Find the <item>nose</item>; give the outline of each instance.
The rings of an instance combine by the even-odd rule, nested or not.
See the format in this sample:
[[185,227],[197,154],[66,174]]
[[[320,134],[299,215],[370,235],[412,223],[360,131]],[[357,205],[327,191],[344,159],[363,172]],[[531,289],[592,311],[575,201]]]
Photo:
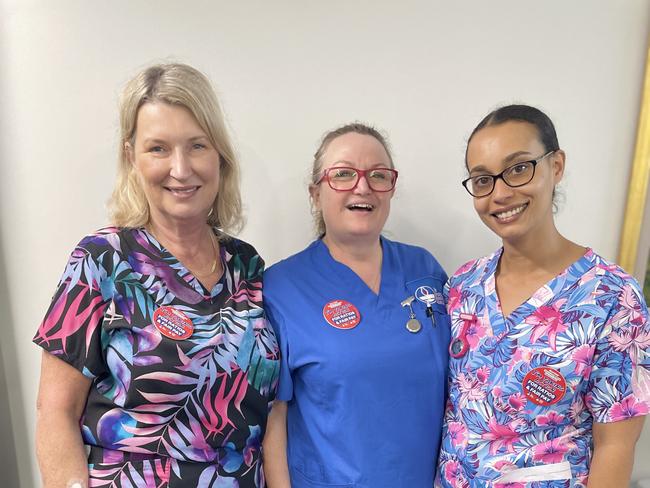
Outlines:
[[359,175],[359,179],[353,193],[363,195],[368,194],[372,191],[368,183],[368,181],[366,175]]
[[182,148],[177,148],[172,152],[170,166],[170,176],[179,181],[186,180],[192,173],[192,168],[191,161],[189,157]]
[[494,184],[494,189],[491,195],[492,199],[496,201],[502,200],[506,200],[513,195],[513,188],[507,185],[503,179],[504,178],[497,178]]

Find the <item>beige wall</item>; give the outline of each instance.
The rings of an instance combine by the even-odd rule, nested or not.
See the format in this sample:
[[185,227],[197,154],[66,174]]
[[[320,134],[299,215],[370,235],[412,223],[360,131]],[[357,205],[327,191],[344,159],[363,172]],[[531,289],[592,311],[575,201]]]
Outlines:
[[[466,259],[491,251],[498,242],[476,219],[469,199],[460,186],[464,141],[477,120],[497,104],[522,100],[547,110],[557,124],[561,145],[567,150],[566,202],[557,220],[567,237],[591,246],[608,258],[615,258],[634,138],[650,19],[648,0],[447,1],[303,2],[164,1],[0,0],[0,261],[3,265],[1,347],[14,439],[1,428],[0,458],[15,449],[22,487],[36,486],[37,473],[33,454],[34,408],[39,368],[39,351],[30,342],[70,250],[82,235],[106,223],[104,205],[114,178],[117,94],[125,81],[140,67],[155,60],[172,59],[188,62],[207,72],[219,89],[243,163],[243,192],[249,223],[242,237],[254,243],[270,263],[302,248],[311,237],[305,183],[310,157],[321,134],[327,129],[354,118],[374,122],[390,134],[401,175],[388,229],[395,238],[428,247],[451,272]],[[648,433],[639,452],[636,475],[650,476]]]

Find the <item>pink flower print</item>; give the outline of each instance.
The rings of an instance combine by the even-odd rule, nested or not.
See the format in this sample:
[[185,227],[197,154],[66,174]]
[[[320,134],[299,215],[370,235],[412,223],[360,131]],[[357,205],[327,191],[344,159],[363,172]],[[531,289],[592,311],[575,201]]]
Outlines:
[[466,333],[466,337],[472,349],[476,348],[479,343],[481,339],[487,335],[486,329],[482,324],[482,320],[477,320],[472,322],[471,322],[467,329]]
[[[507,473],[507,472],[517,468],[515,464],[509,461],[504,460],[500,460],[493,464],[493,467],[495,470],[503,474]],[[527,484],[518,482],[500,482],[496,481],[493,486],[493,488],[525,488]]]
[[513,409],[505,402],[501,396],[495,394],[494,390],[492,393],[494,407],[498,410],[505,413],[512,413]]
[[582,397],[577,397],[574,401],[569,408],[569,417],[573,423],[577,422],[582,414],[585,410],[585,406]]
[[527,399],[524,394],[519,392],[514,394],[510,395],[508,399],[508,403],[511,407],[517,411],[519,411],[527,404]]
[[631,395],[629,395],[620,402],[615,403],[609,410],[608,414],[611,421],[618,421],[642,415],[647,415],[649,412],[649,405],[645,402],[639,402]]
[[586,344],[583,344],[573,350],[571,358],[575,364],[574,369],[574,373],[581,376],[585,379],[588,378],[592,368],[592,362],[595,346]]
[[483,365],[477,370],[476,375],[477,378],[479,382],[483,384],[486,383],[486,382],[490,375],[491,371],[489,367],[485,365]]
[[565,453],[574,447],[574,442],[569,442],[565,439],[554,439],[534,446],[533,451],[533,459],[546,464],[550,464],[562,462],[565,456]]
[[467,488],[469,485],[465,478],[461,465],[458,461],[449,461],[444,464],[443,470],[444,472],[444,477],[447,482],[451,483],[454,488]]
[[516,419],[506,424],[499,424],[495,418],[491,417],[488,423],[488,431],[482,434],[481,438],[489,442],[489,451],[490,455],[496,454],[501,450],[505,448],[506,452],[510,453],[514,452],[514,443],[520,441],[520,436],[517,432],[517,429],[522,425],[523,421],[520,419]]
[[449,422],[448,427],[448,434],[450,437],[453,445],[455,449],[460,446],[463,447],[467,445],[467,429],[463,423],[457,422]]
[[510,361],[508,367],[508,374],[512,374],[513,371],[517,366],[519,362],[529,363],[532,357],[532,352],[530,348],[524,346],[520,346],[516,348],[516,349]]
[[531,342],[535,343],[543,336],[547,336],[549,344],[553,350],[556,350],[556,335],[564,332],[569,327],[562,321],[562,314],[554,308],[549,306],[541,306],[531,315],[525,319],[526,323],[534,326],[530,338]]
[[649,348],[650,348],[650,330],[645,330],[645,328],[640,326],[635,326],[624,329],[620,329],[610,334],[608,339],[610,343],[616,351],[621,352],[629,350],[629,355],[635,363],[638,363],[639,353]]
[[507,471],[511,471],[509,470],[514,469],[518,466],[516,464],[510,461],[503,459],[499,459],[492,467],[501,473],[505,473]]
[[[491,390],[491,395],[493,399],[493,404],[496,409],[509,415],[516,415],[520,409],[515,406],[513,406],[518,404],[518,394],[512,395],[506,399],[502,395],[501,388],[496,387]],[[510,402],[510,397],[514,397],[513,400],[514,404]],[[525,397],[521,396],[524,398],[524,405],[525,403]]]
[[478,401],[483,400],[486,396],[484,385],[480,383],[474,375],[468,375],[464,373],[460,373],[457,380],[459,390],[461,394],[460,399],[461,406],[465,406],[468,401]]
[[508,471],[516,468],[516,465],[510,461],[501,459],[495,462],[493,466],[496,471],[503,472]]
[[460,306],[461,300],[461,292],[459,288],[454,287],[449,289],[448,297],[447,308],[450,312],[454,310]]
[[622,308],[628,312],[628,321],[634,325],[642,325],[644,322],[644,318],[640,302],[639,297],[631,286],[625,286],[622,290],[622,292],[619,297],[619,302]]
[[633,393],[636,398],[650,399],[650,369],[646,369],[645,367],[639,367],[633,376],[632,381],[632,389]]
[[540,415],[536,417],[535,422],[538,426],[549,426],[549,427],[561,425],[564,422],[565,416],[555,411],[551,411],[547,413],[549,414]]

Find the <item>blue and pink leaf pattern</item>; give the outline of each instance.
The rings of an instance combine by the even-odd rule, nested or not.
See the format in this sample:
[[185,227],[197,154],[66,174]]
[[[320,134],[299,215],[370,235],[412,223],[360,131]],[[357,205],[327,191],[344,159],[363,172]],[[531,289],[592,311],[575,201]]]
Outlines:
[[[163,487],[170,486],[259,487],[264,485],[261,463],[261,444],[269,405],[274,396],[279,374],[279,352],[277,342],[262,310],[262,260],[251,246],[235,239],[222,239],[220,252],[225,274],[212,290],[208,290],[144,229],[107,228],[83,239],[72,254],[48,312],[33,341],[65,361],[93,380],[83,420],[82,436],[90,447],[90,485],[113,487],[140,486]],[[162,335],[153,323],[153,313],[160,306],[171,306],[192,320],[193,332],[188,339],[176,341]]]
[[[541,288],[507,317],[503,317],[495,286],[495,274],[501,252],[467,263],[448,282],[448,308],[452,323],[452,336],[457,337],[464,323],[461,314],[474,314],[478,319],[467,330],[468,354],[450,361],[449,395],[436,486],[445,488],[504,487],[586,487],[591,456],[593,422],[613,422],[650,413],[650,324],[647,310],[637,283],[619,267],[608,262],[589,249],[584,256]],[[537,368],[550,368],[566,380],[566,391],[556,404],[533,402],[525,394],[523,386],[526,375]],[[510,470],[564,462],[571,464],[572,479],[549,481],[499,483],[499,477]]]

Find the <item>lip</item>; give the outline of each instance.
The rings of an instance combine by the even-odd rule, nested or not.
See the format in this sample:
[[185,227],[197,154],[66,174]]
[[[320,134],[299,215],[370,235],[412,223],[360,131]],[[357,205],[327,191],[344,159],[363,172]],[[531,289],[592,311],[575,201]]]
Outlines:
[[[376,210],[377,206],[369,202],[355,201],[345,205],[346,210],[357,213],[366,213],[370,214]],[[362,206],[369,207],[365,210],[352,209],[353,206]]]
[[190,198],[196,194],[201,187],[197,185],[192,185],[190,186],[185,186],[163,187],[173,195],[178,198]]
[[[524,202],[517,204],[508,206],[500,209],[490,214],[498,223],[502,224],[506,224],[514,221],[521,217],[521,216],[526,210],[530,202]],[[517,212],[504,216],[502,215],[514,212],[513,211]]]

